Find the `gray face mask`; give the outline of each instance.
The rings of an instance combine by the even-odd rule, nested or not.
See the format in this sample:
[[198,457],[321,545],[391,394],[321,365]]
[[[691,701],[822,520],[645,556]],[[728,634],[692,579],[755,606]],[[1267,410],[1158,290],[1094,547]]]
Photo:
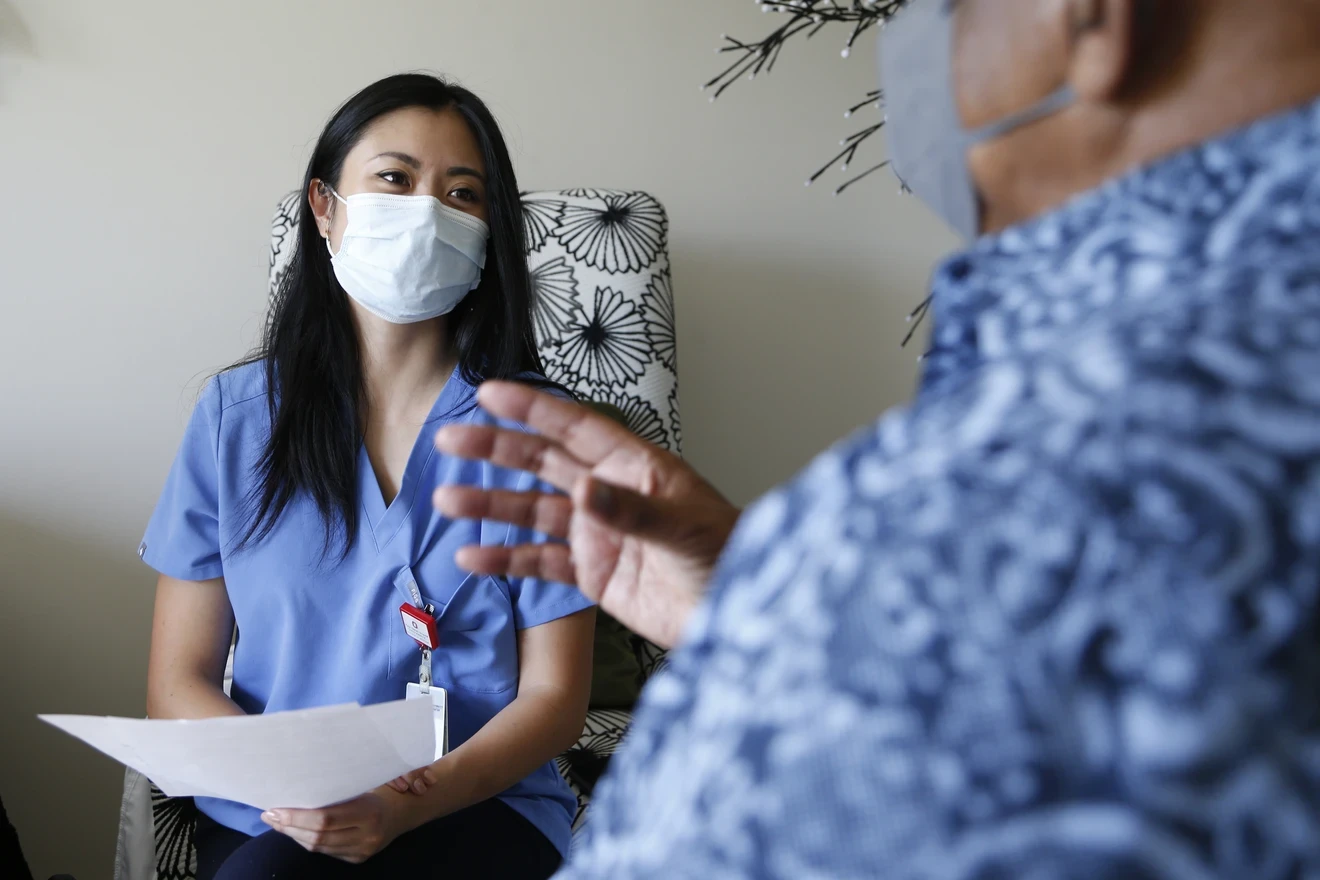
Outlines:
[[1063,109],[1077,99],[1073,90],[1067,85],[1030,108],[974,131],[964,131],[957,109],[953,78],[953,4],[947,0],[915,0],[884,27],[880,40],[880,63],[886,110],[886,129],[891,165],[907,187],[967,240],[979,234],[980,203],[967,163],[967,151],[975,144],[991,140]]

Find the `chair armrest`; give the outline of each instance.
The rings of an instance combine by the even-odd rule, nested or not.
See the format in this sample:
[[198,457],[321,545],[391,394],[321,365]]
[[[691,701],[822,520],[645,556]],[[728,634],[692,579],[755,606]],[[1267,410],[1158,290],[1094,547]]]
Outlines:
[[156,864],[154,824],[152,810],[151,785],[145,776],[133,769],[127,767],[121,806],[114,873],[114,880],[154,880]]

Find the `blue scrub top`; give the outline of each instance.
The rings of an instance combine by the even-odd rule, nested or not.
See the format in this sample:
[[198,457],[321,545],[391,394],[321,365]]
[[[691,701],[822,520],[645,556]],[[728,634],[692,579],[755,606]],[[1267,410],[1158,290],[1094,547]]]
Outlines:
[[[256,363],[223,373],[208,384],[196,407],[144,539],[141,556],[156,571],[181,580],[198,581],[223,577],[240,633],[234,659],[232,698],[248,714],[357,702],[364,705],[404,698],[407,682],[416,681],[420,650],[404,632],[399,611],[410,575],[437,612],[441,646],[433,654],[434,683],[450,692],[450,748],[461,745],[516,697],[518,685],[517,632],[589,608],[592,603],[573,587],[534,579],[508,579],[471,575],[455,567],[454,551],[468,544],[498,545],[543,541],[545,537],[501,523],[447,520],[432,509],[429,496],[436,485],[457,484],[523,491],[535,486],[532,475],[440,455],[433,447],[434,433],[444,424],[493,424],[497,421],[473,405],[475,389],[455,372],[441,392],[411,452],[397,497],[387,507],[364,446],[359,452],[358,477],[361,514],[355,542],[344,559],[339,541],[324,554],[324,523],[312,500],[300,494],[291,502],[268,537],[248,549],[233,551],[247,524],[255,468],[270,432],[264,364]],[[576,800],[551,761],[499,797],[527,818],[566,856]],[[253,836],[268,830],[256,807],[199,797],[198,808],[219,823]]]

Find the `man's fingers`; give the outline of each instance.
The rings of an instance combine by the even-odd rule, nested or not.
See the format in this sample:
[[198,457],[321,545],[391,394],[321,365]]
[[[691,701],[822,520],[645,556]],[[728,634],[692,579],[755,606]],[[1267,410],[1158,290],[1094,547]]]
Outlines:
[[538,544],[509,547],[479,546],[465,547],[457,552],[456,561],[460,568],[479,574],[522,578],[529,577],[572,585],[576,585],[576,575],[569,548],[560,544]]
[[529,492],[525,493],[497,490],[484,490],[461,486],[442,486],[433,493],[433,503],[437,510],[451,519],[485,519],[494,520],[533,530],[556,538],[567,539],[572,512],[572,502],[565,496]]
[[478,401],[485,410],[498,418],[506,419],[526,425],[545,437],[563,446],[571,455],[589,466],[595,465],[622,444],[645,444],[622,425],[585,407],[519,383],[500,381],[491,381],[482,384],[478,392]]
[[566,491],[586,469],[584,465],[550,439],[521,431],[504,429],[491,426],[451,425],[441,429],[434,438],[437,449],[443,453],[470,460],[486,460],[502,467],[529,472],[556,487]]

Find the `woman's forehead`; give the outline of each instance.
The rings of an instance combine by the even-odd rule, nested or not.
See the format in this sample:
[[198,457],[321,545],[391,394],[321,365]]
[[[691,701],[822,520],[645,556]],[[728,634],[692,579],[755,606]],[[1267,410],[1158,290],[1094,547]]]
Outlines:
[[349,161],[366,162],[387,153],[403,154],[416,159],[422,166],[463,165],[485,171],[482,153],[476,138],[464,117],[451,107],[438,111],[427,108],[405,108],[381,116],[369,125],[349,155]]

